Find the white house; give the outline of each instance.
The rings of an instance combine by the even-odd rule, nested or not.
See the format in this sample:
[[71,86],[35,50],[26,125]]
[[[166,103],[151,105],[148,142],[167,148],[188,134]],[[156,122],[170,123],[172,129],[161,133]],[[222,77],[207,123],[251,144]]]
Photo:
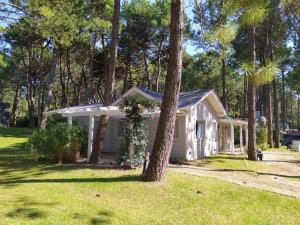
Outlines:
[[[174,138],[173,148],[170,157],[177,157],[184,158],[188,160],[198,159],[225,150],[231,150],[235,149],[234,142],[235,125],[239,133],[240,145],[239,149],[243,151],[244,141],[247,146],[247,122],[239,119],[233,119],[229,118],[222,104],[213,89],[204,89],[193,91],[180,93],[179,98]],[[163,94],[138,87],[133,87],[125,93],[119,98],[109,107],[104,107],[99,104],[66,108],[48,112],[45,115],[50,115],[54,113],[58,113],[67,118],[70,125],[74,119],[88,131],[88,144],[87,157],[89,158],[91,154],[95,132],[98,127],[100,115],[109,115],[108,127],[105,136],[103,152],[108,153],[114,153],[118,152],[123,142],[124,131],[123,120],[126,114],[120,110],[119,106],[126,96],[138,96],[162,102]],[[155,112],[146,112],[141,115],[145,118],[146,127],[148,134],[148,145],[146,151],[151,152],[154,143],[160,112],[158,108]]]

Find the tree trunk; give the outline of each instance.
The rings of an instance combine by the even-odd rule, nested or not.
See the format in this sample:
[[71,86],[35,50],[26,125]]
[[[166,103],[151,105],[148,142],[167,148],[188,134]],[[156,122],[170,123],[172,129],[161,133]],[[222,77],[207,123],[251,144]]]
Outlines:
[[157,73],[155,85],[156,87],[156,92],[159,92],[159,82],[161,74],[161,51],[163,39],[160,43],[160,45],[158,51],[157,67]]
[[248,101],[247,96],[248,84],[248,80],[246,76],[245,75],[244,82],[244,90],[243,105],[242,114],[243,118],[247,118],[248,116]]
[[[104,105],[107,106],[111,105],[113,100],[113,93],[115,82],[115,72],[117,61],[117,53],[118,41],[119,31],[120,9],[120,0],[114,0],[114,10],[112,26],[112,39],[110,51],[110,56],[108,66],[108,71],[105,83],[104,100]],[[107,127],[108,117],[103,115],[101,117],[98,132],[97,132],[94,146],[89,163],[98,163],[100,159],[100,153],[102,149],[103,145],[105,132]]]
[[58,49],[55,47],[53,48],[52,57],[50,70],[49,77],[47,85],[48,89],[47,90],[47,96],[45,100],[44,107],[41,119],[41,122],[39,127],[42,129],[45,129],[46,127],[47,121],[47,117],[44,113],[48,111],[53,98],[53,87],[55,79],[57,62],[58,56]]
[[151,88],[151,82],[150,71],[149,73],[147,58],[146,49],[143,49],[143,51],[144,65],[147,81],[147,86],[150,91]]
[[271,91],[271,84],[266,84],[265,100],[266,106],[265,104],[266,112],[267,121],[268,137],[268,144],[271,149],[273,146],[273,139],[272,122],[273,118],[272,111]]
[[221,72],[222,88],[222,102],[224,107],[226,111],[228,111],[227,94],[227,89],[226,91],[227,86],[226,85],[226,63],[224,58],[222,58],[222,68]]
[[28,109],[29,123],[28,127],[31,129],[35,127],[35,112],[34,108],[35,108],[33,92],[31,85],[28,88]]
[[282,122],[284,132],[286,129],[286,103],[285,98],[286,100],[285,89],[285,79],[284,70],[282,70]]
[[280,143],[279,132],[279,120],[278,99],[277,82],[276,77],[273,81],[273,89],[274,107],[274,120],[275,124],[274,141],[274,146],[275,148],[279,148]]
[[183,24],[183,0],[171,0],[171,12],[170,35],[170,46],[168,66],[168,70],[166,78],[166,83],[159,121],[158,125],[153,149],[148,168],[145,174],[145,181],[159,181],[165,178],[166,168],[169,162],[169,156],[172,148],[175,123],[177,111],[178,99],[180,88],[182,68],[182,58]]
[[[256,161],[257,160],[256,153],[256,100],[256,90],[255,83],[248,75],[248,159]],[[251,52],[250,51],[251,58],[252,56],[253,70],[257,69],[256,68],[256,42],[255,38],[256,34],[256,29],[254,25],[253,24],[250,28],[249,36],[250,44],[249,48]]]
[[127,84],[126,86],[127,82],[128,76],[128,67],[130,66],[126,65],[125,68],[126,66],[125,70],[125,74],[123,82],[123,87],[122,94],[124,94],[127,88]]
[[15,91],[15,93],[13,103],[12,110],[10,116],[10,123],[12,127],[15,127],[16,125],[16,112],[19,100],[19,84],[17,84]]
[[298,91],[297,96],[297,128],[299,131],[300,125],[300,94]]

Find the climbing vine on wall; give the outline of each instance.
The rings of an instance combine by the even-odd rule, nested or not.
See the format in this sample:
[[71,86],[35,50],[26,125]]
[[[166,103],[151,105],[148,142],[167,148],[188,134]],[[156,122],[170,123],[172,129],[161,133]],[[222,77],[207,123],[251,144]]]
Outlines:
[[125,163],[126,166],[133,167],[140,166],[143,162],[143,158],[148,141],[148,138],[144,122],[145,118],[140,114],[146,111],[153,112],[158,105],[157,101],[150,100],[143,98],[134,96],[136,97],[126,97],[121,108],[126,113],[125,124],[125,146],[121,146],[120,157],[120,161]]

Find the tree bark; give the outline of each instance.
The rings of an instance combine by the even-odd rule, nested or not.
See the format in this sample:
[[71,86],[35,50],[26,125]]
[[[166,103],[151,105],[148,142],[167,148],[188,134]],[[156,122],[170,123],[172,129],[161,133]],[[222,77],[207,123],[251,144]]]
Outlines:
[[266,111],[267,122],[268,136],[268,144],[271,149],[273,146],[273,140],[272,121],[273,119],[271,95],[271,84],[267,84],[266,87],[265,99],[266,107],[265,105]]
[[[256,110],[256,88],[255,83],[248,75],[248,159],[256,161],[257,160],[256,153],[256,114],[255,116]],[[250,44],[249,48],[251,57],[252,57],[253,69],[254,71],[256,68],[256,42],[255,38],[256,34],[256,29],[254,25],[253,24],[250,28],[249,36]]]
[[300,125],[300,94],[298,91],[297,96],[297,128],[299,131]]
[[228,110],[227,92],[226,87],[227,89],[226,82],[226,63],[224,58],[222,58],[222,68],[221,72],[222,88],[222,102],[224,107],[227,112]]
[[[114,10],[112,26],[112,38],[110,52],[110,56],[108,66],[108,71],[105,83],[104,98],[104,105],[107,106],[111,105],[113,101],[113,93],[115,82],[115,72],[117,61],[117,52],[119,31],[120,9],[120,0],[114,0]],[[100,159],[100,153],[103,146],[104,138],[107,127],[108,120],[108,116],[102,115],[100,118],[100,122],[98,132],[97,132],[93,149],[89,162],[90,163],[98,163]]]
[[278,101],[277,83],[276,77],[273,81],[273,89],[274,107],[274,120],[275,124],[274,141],[274,146],[275,148],[279,148],[280,143],[278,142],[280,141],[279,134],[279,124]]
[[19,100],[19,92],[20,94],[19,88],[19,84],[16,85],[16,86],[14,98],[13,103],[12,110],[10,116],[10,123],[12,127],[15,127],[16,125],[16,112]]
[[47,90],[47,96],[45,100],[44,107],[39,128],[44,129],[46,128],[47,121],[47,117],[44,113],[48,111],[53,98],[53,87],[55,79],[57,62],[58,58],[58,49],[55,47],[53,47],[52,57],[50,70],[49,77],[47,85],[48,89]]
[[242,112],[243,118],[247,118],[248,116],[248,100],[247,96],[248,84],[248,80],[246,76],[245,75],[244,82],[244,92],[243,103],[243,107]]
[[286,128],[286,101],[285,86],[285,77],[284,70],[282,70],[282,121],[283,129],[285,132]]
[[163,41],[163,39],[162,39],[159,45],[158,51],[157,66],[157,73],[155,85],[156,89],[156,92],[159,92],[159,82],[161,75],[161,52]]
[[147,58],[146,49],[143,49],[143,51],[144,65],[147,81],[147,86],[150,91],[151,88],[151,82],[150,71],[149,73]]
[[167,74],[166,79],[166,83],[159,121],[156,134],[153,150],[151,156],[149,165],[144,178],[147,181],[159,181],[164,179],[166,171],[166,168],[169,162],[169,158],[173,143],[174,128],[175,126],[179,93],[180,89],[182,68],[182,59],[183,23],[183,0],[171,0],[171,12],[170,35],[170,48]]

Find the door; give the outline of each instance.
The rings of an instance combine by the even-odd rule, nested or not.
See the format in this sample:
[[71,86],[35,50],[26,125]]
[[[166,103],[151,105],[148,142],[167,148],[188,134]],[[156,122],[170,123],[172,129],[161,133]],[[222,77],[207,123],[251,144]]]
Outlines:
[[197,121],[196,124],[196,130],[197,146],[197,158],[201,158],[205,156],[204,152],[205,140],[205,121]]

